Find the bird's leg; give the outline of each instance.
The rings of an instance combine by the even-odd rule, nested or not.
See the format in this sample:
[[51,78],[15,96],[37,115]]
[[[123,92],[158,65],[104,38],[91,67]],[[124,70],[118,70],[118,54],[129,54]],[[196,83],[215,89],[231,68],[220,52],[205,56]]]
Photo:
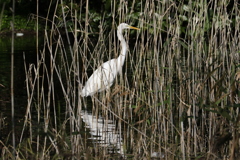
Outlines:
[[95,101],[96,97],[95,96],[90,98],[92,98],[92,112],[96,111],[95,110],[95,106],[96,100]]
[[113,100],[110,99],[112,98],[110,88],[106,90],[106,102],[109,103]]

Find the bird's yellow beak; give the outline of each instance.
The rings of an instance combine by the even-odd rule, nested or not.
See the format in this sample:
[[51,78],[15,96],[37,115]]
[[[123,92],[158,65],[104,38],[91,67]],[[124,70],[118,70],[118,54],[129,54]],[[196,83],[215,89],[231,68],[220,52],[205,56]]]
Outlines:
[[129,26],[130,29],[141,30],[139,28],[135,27]]

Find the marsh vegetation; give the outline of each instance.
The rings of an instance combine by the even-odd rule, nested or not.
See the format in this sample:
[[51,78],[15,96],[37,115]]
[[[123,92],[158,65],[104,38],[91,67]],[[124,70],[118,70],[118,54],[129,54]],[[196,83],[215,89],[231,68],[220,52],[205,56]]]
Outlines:
[[[44,37],[43,48],[37,51],[36,63],[28,64],[23,56],[26,80],[25,80],[27,99],[26,111],[15,149],[17,159],[114,159],[118,158],[133,159],[149,159],[153,158],[164,159],[228,159],[232,160],[240,158],[239,147],[239,127],[240,117],[239,113],[240,65],[239,53],[240,7],[237,1],[152,1],[148,0],[136,1],[106,1],[106,10],[103,14],[90,12],[89,1],[84,2],[64,4],[60,0],[54,9],[54,16],[45,18],[46,26],[43,32]],[[104,62],[118,56],[120,52],[120,47],[116,33],[117,25],[123,22],[138,27],[140,31],[128,31],[125,35],[129,45],[129,51],[122,72],[116,79],[110,90],[96,94],[92,97],[81,98],[80,94],[84,84],[93,71]],[[90,132],[83,117],[83,111],[87,111],[94,116],[99,117],[114,124],[115,131],[120,138],[121,146],[114,151],[114,147],[106,145],[89,141]],[[0,141],[3,160],[12,158],[11,140]],[[36,15],[36,19],[43,18]],[[37,29],[37,34],[41,33]]]

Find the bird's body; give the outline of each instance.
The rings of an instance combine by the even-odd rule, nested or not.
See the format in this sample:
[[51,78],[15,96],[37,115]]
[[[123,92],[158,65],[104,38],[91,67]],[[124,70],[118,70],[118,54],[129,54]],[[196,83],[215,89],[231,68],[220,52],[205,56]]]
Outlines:
[[132,29],[140,29],[127,25],[129,24],[123,23],[121,23],[118,27],[117,33],[118,37],[118,38],[121,42],[121,44],[122,48],[121,53],[118,58],[114,59],[112,59],[104,63],[96,70],[93,73],[85,84],[84,88],[82,89],[81,96],[83,97],[88,96],[92,96],[94,93],[103,91],[104,90],[109,89],[112,85],[114,81],[115,78],[122,68],[123,64],[124,64],[125,58],[127,51],[127,44],[122,34],[123,29],[131,28]]
[[83,87],[81,96],[87,96],[92,95],[97,92],[100,92],[106,89],[108,89],[112,85],[115,78],[117,74],[117,70],[116,67],[111,67],[114,65],[116,65],[116,59],[111,59],[111,60],[104,63],[96,70],[93,73],[86,83],[84,89]]

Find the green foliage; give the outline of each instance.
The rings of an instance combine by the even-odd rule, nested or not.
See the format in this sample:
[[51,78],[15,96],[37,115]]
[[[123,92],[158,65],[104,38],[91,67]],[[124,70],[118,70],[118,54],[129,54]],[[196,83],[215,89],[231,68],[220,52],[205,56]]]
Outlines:
[[[15,30],[34,30],[36,29],[36,25],[34,21],[29,21],[27,18],[27,17],[16,15],[15,18],[15,22],[14,24]],[[12,16],[4,15],[3,15],[0,28],[1,28],[1,31],[7,30],[11,30],[11,25],[10,25],[12,21]]]

